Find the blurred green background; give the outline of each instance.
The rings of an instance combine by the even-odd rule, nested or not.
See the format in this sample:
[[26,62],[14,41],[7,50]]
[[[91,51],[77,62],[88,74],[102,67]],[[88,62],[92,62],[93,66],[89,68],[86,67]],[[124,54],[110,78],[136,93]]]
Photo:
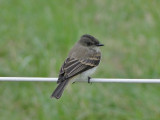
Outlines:
[[[121,1],[113,0],[90,0],[86,1],[82,0],[62,0],[64,1],[56,0],[0,0],[0,77],[9,76],[44,77],[57,77],[60,68],[69,51],[75,42],[79,40],[80,36],[87,33],[93,35],[106,45],[102,49],[102,60],[99,68],[93,77],[104,78],[160,78],[160,12],[159,8],[160,4],[160,0],[125,0]],[[75,120],[158,120],[160,117],[160,85],[156,84],[141,84],[93,83],[92,85],[85,83],[77,83],[68,87],[60,100],[50,99],[50,95],[56,86],[56,82],[0,82],[0,120]]]

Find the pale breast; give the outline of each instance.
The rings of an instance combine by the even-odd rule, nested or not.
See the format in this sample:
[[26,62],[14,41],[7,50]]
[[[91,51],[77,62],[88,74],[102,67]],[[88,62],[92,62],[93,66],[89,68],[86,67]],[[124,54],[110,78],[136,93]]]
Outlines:
[[82,73],[81,74],[82,77],[87,77],[91,75],[95,72],[97,67],[95,67],[93,68],[88,70]]
[[76,82],[77,80],[80,81],[87,81],[89,76],[93,74],[96,70],[97,67],[95,67],[93,68],[88,70],[78,75],[71,79],[70,83]]

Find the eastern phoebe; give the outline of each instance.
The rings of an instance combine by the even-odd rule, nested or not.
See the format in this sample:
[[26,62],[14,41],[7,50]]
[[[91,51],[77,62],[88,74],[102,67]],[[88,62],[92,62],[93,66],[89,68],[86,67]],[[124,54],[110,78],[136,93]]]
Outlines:
[[59,77],[57,82],[58,84],[57,88],[54,91],[51,96],[51,98],[54,97],[58,100],[61,96],[63,92],[65,87],[69,82],[73,82],[77,80],[78,79],[87,79],[88,76],[88,82],[90,82],[90,76],[95,70],[99,64],[101,59],[101,53],[99,47],[104,45],[99,42],[96,38],[90,35],[86,34],[86,35],[81,36],[80,40],[76,43],[69,53],[68,57],[67,58],[64,62],[59,73]]

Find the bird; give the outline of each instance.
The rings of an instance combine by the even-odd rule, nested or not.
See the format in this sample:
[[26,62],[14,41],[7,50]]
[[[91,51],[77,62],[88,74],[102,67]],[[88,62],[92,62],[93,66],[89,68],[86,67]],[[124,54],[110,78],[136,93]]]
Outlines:
[[68,83],[73,83],[77,80],[88,80],[88,83],[90,83],[90,79],[91,79],[90,75],[94,73],[96,69],[100,62],[101,58],[101,52],[99,48],[100,47],[105,45],[103,44],[101,44],[98,39],[89,34],[85,34],[81,36],[79,42],[78,40],[70,51],[67,58],[65,60],[60,70],[58,79],[57,83],[58,85],[51,95],[51,98],[55,98],[58,99],[61,97],[64,90]]

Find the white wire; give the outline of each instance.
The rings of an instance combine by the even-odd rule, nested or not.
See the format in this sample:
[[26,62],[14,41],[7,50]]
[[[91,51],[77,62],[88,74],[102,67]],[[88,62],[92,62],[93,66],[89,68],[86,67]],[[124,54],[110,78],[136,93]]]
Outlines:
[[[118,83],[160,83],[160,79],[123,79],[113,78],[109,79],[101,78],[93,78],[89,80],[91,81],[89,82],[100,82],[98,83],[103,82]],[[51,78],[35,77],[0,77],[0,81],[26,81],[31,82],[35,81],[40,82],[56,82],[57,80],[57,78]],[[81,82],[81,80],[78,81]],[[88,80],[84,81],[87,82],[87,81]]]

